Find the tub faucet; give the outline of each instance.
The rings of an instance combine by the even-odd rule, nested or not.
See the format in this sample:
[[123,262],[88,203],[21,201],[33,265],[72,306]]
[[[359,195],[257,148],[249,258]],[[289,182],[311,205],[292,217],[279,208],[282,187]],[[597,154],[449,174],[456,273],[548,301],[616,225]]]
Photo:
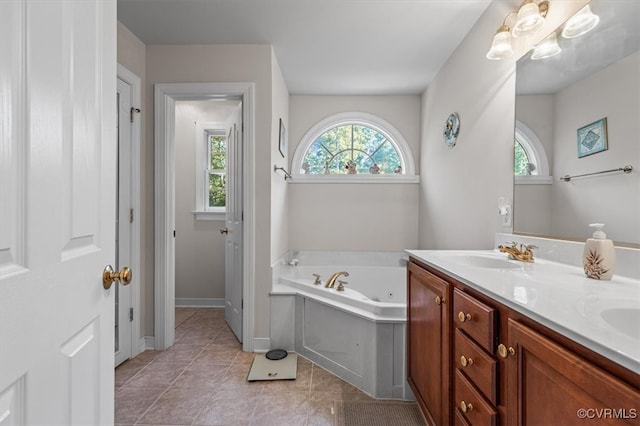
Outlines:
[[343,275],[348,278],[349,274],[349,273],[345,271],[340,271],[342,272],[337,272],[332,275],[331,276],[327,281],[325,288],[333,288],[336,280],[338,280],[336,279],[342,275]]

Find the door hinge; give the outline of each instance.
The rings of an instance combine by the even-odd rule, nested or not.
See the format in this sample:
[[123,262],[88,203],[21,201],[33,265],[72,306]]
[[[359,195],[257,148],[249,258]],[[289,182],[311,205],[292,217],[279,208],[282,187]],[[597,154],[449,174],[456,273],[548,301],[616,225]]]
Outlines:
[[173,235],[174,239],[176,236],[176,232],[177,231],[173,230]]
[[129,318],[130,322],[132,322],[134,318],[134,310],[135,309],[131,308],[129,310]]
[[129,219],[130,223],[133,223],[134,219],[134,210],[135,209],[131,208],[129,214]]
[[245,308],[244,307],[244,301],[242,298],[241,303],[241,309]]
[[141,111],[141,109],[139,108],[131,107],[130,110],[130,122],[133,123],[134,121],[134,113],[140,113]]

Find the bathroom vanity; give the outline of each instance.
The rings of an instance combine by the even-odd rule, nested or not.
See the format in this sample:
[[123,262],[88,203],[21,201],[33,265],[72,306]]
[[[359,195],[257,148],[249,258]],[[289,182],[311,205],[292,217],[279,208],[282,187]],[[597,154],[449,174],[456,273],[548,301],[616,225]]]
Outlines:
[[410,260],[407,266],[407,368],[408,380],[426,420],[430,425],[501,425],[640,424],[640,326],[637,313],[640,308],[640,282],[620,277],[609,282],[585,279],[580,268],[542,260],[532,264],[508,260],[504,254],[493,251],[437,251],[409,250]]

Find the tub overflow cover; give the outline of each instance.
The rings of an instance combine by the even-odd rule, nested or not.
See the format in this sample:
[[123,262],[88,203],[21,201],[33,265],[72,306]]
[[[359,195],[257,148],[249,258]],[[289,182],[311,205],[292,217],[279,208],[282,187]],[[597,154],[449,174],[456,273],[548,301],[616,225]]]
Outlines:
[[288,354],[286,350],[282,349],[275,349],[268,351],[265,355],[266,358],[270,360],[280,360],[285,358]]

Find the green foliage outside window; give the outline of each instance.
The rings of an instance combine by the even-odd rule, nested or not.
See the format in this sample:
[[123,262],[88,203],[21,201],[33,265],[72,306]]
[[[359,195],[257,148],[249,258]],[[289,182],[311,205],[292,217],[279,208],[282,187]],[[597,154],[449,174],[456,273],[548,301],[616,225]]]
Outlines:
[[514,175],[527,175],[526,166],[530,161],[526,152],[523,148],[521,144],[516,140],[514,146]]
[[347,165],[350,160],[354,163],[358,174],[385,174],[402,173],[400,156],[391,142],[382,134],[376,130],[363,125],[353,124],[347,124],[334,127],[328,130],[315,139],[307,151],[303,161],[305,170],[300,173],[317,174],[345,174],[349,172]]
[[211,135],[209,140],[210,142],[210,159],[209,180],[208,203],[209,207],[226,207],[226,141],[225,136],[215,136]]

